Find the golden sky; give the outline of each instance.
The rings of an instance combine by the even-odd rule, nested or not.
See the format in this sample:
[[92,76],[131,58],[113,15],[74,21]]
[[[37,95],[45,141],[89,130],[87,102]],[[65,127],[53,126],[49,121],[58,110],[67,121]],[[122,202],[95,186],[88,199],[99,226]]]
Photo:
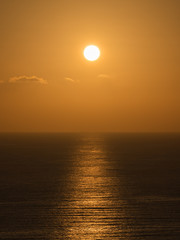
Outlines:
[[[0,131],[83,131],[112,131],[129,132],[180,131],[180,13],[180,0],[174,0],[82,0],[7,0],[0,2],[0,103]],[[83,55],[83,50],[86,46],[92,44],[97,45],[101,51],[101,57],[96,62],[88,62]]]

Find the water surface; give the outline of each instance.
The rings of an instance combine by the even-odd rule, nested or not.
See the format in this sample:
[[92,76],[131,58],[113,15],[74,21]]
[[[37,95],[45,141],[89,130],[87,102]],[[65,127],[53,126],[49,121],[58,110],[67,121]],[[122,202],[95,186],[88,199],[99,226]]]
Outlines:
[[57,239],[64,240],[79,240],[124,239],[128,240],[133,239],[139,240],[143,239],[172,240],[180,240],[180,134],[105,134],[97,135],[63,134],[0,134],[0,239],[34,239],[53,240]]

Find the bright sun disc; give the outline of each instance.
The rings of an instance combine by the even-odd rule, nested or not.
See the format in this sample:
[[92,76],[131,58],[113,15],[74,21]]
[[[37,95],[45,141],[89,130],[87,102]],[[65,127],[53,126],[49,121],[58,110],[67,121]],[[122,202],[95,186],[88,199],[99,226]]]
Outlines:
[[91,45],[87,46],[84,50],[84,56],[87,60],[92,61],[94,61],[98,59],[100,55],[100,51],[98,47],[93,45]]

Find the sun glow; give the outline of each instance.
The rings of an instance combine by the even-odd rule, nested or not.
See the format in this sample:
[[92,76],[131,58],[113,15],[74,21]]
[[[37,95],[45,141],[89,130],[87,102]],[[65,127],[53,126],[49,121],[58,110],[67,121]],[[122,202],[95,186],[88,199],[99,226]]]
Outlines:
[[84,50],[84,57],[89,61],[93,61],[97,60],[100,56],[100,51],[98,47],[94,45],[91,45],[87,46]]

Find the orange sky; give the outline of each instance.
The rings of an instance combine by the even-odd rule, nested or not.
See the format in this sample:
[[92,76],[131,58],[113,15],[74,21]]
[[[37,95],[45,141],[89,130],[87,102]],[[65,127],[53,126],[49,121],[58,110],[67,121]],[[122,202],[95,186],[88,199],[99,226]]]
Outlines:
[[[1,51],[0,62],[0,131],[92,131],[148,132],[157,131],[180,131],[180,50],[179,46],[180,38],[180,2],[176,0],[153,0],[149,1],[141,0],[100,0],[96,1],[74,0],[8,0],[0,2],[0,29],[1,33],[0,44]],[[94,62],[89,62],[83,58],[83,48],[90,44],[98,45],[102,53],[100,59]]]

